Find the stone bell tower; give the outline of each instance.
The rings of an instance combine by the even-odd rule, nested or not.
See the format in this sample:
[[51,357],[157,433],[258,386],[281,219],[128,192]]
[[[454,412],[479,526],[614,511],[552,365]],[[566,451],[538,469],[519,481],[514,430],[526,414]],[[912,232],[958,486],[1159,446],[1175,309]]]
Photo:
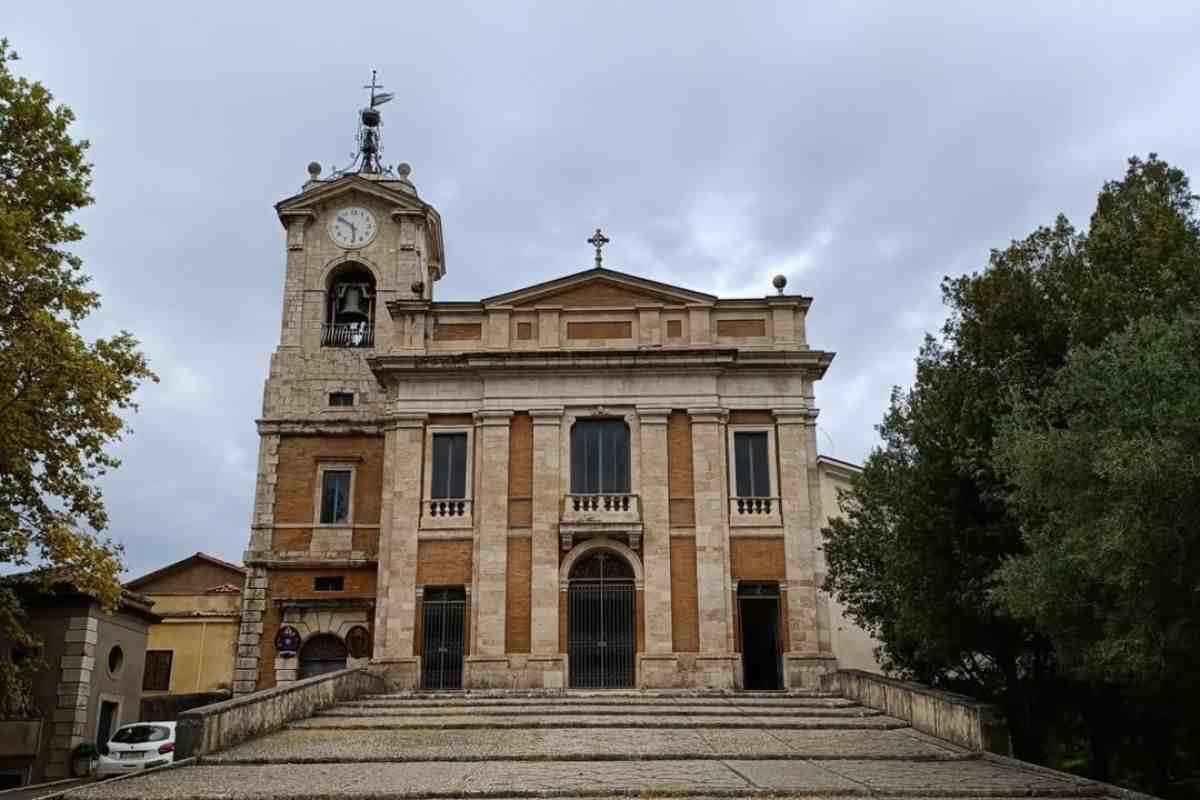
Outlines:
[[[402,346],[415,327],[391,324],[390,314],[425,307],[433,300],[433,284],[446,274],[442,230],[439,212],[420,198],[407,163],[388,168],[382,161],[380,106],[393,98],[382,93],[372,74],[369,105],[359,111],[358,152],[352,165],[323,177],[321,165],[313,162],[300,192],[275,204],[286,235],[281,335],[264,389],[257,484],[251,534],[244,560],[248,570],[234,688],[239,693],[295,680],[303,670],[297,650],[313,637],[328,634],[330,647],[352,647],[356,641],[370,642],[382,497],[384,395],[366,360]],[[351,659],[370,657],[369,649],[345,654]],[[298,637],[278,636],[284,630]]]

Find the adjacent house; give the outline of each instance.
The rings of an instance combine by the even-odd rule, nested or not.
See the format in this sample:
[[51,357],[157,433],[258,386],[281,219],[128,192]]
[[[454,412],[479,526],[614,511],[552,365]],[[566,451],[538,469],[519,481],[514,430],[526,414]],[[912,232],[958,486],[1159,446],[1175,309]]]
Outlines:
[[198,551],[193,555],[128,582],[126,588],[150,598],[161,621],[150,627],[142,689],[148,695],[159,693],[186,694],[227,690],[231,688],[240,615],[241,593],[245,575],[243,568]]
[[43,666],[33,674],[31,706],[23,719],[0,720],[0,786],[18,786],[70,775],[70,752],[80,743],[106,741],[117,726],[139,720],[145,652],[149,627],[159,622],[149,599],[128,590],[123,592],[118,609],[108,612],[95,599],[78,591],[72,584],[37,572],[5,577],[3,582],[15,592],[26,614],[25,627],[40,643],[33,651],[20,647],[0,632],[0,657],[13,660],[38,659]]

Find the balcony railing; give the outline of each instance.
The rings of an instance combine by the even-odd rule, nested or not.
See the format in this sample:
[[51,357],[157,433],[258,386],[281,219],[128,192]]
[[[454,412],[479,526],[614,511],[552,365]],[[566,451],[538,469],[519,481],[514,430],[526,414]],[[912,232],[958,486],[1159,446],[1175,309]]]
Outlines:
[[562,521],[569,522],[612,523],[637,523],[641,521],[640,499],[638,495],[627,493],[573,493],[564,496]]
[[780,521],[780,503],[778,497],[757,497],[729,497],[730,507],[730,520],[732,525],[754,526],[759,525],[778,525]]
[[327,347],[374,347],[374,334],[373,327],[363,321],[358,323],[325,323],[322,327],[321,345]]
[[448,528],[459,529],[472,527],[472,501],[467,498],[441,498],[437,499],[426,499],[423,503],[423,516],[420,527],[427,528]]

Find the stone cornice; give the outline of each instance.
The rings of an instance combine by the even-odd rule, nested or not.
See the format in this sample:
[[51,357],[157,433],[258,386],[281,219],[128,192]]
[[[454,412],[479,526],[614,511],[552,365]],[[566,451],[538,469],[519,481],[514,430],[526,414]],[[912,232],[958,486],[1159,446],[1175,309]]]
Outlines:
[[833,353],[811,350],[739,350],[735,348],[692,348],[677,348],[544,350],[487,350],[441,353],[378,353],[365,359],[377,377],[405,375],[443,375],[449,372],[511,371],[515,372],[544,371],[614,370],[618,369],[709,370],[743,369],[802,370],[817,378],[822,377],[833,359]]
[[260,419],[256,421],[259,436],[274,435],[347,435],[356,434],[377,435],[382,434],[385,428],[384,421],[376,418],[332,420],[304,419]]
[[666,425],[672,409],[668,407],[653,407],[637,406],[637,411],[638,419],[641,424],[662,425]]

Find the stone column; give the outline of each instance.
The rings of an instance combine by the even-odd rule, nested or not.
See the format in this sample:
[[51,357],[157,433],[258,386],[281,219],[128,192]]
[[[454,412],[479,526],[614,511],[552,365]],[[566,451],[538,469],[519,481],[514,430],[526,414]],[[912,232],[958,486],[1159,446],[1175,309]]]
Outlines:
[[837,667],[831,654],[821,652],[818,631],[818,601],[815,575],[817,534],[814,512],[818,504],[812,493],[816,478],[815,438],[810,435],[810,428],[815,429],[815,413],[806,409],[776,411],[781,509],[783,523],[790,651],[785,654],[785,680],[787,688],[814,688],[819,686],[821,674]]
[[477,534],[474,601],[475,605],[474,654],[468,661],[467,686],[475,688],[508,686],[508,671],[505,653],[506,621],[508,465],[511,411],[488,411],[476,412],[477,438],[476,454],[480,462],[479,480],[475,487]]
[[425,415],[399,415],[391,419],[386,427],[383,484],[384,488],[378,566],[374,661],[395,666],[387,671],[388,684],[401,688],[412,688],[419,684],[419,670],[414,648],[416,601],[416,573],[419,520],[421,516]]
[[734,688],[737,659],[732,650],[731,611],[729,601],[731,587],[729,571],[729,531],[726,516],[726,464],[724,439],[726,411],[716,408],[688,409],[692,422],[697,577],[700,655],[697,660],[698,680],[702,685],[717,688]]
[[532,409],[533,431],[532,550],[531,633],[532,654],[529,661],[535,688],[561,688],[565,682],[559,644],[559,548],[558,528],[561,502],[561,474],[560,443],[563,408]]

